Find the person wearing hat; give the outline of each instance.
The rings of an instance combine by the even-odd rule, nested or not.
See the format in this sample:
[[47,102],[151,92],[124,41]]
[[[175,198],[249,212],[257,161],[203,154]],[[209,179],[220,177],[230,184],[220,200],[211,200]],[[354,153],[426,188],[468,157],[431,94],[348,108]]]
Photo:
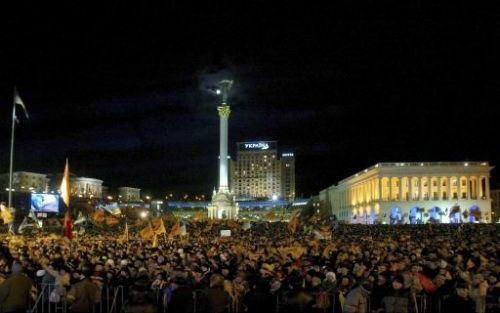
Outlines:
[[7,313],[17,313],[26,312],[28,305],[28,301],[33,282],[30,278],[23,274],[23,269],[20,263],[14,262],[12,266],[12,275],[0,285],[0,311]]
[[410,295],[408,290],[404,288],[404,278],[400,275],[398,275],[393,278],[391,288],[386,296],[383,297],[381,303],[384,308],[386,313],[404,313],[409,312],[410,306]]
[[93,312],[94,305],[100,302],[101,298],[100,292],[98,286],[90,280],[91,270],[87,267],[82,268],[81,280],[73,286],[70,290],[67,295],[67,299],[70,304],[70,313],[88,313]]
[[473,300],[469,296],[469,284],[464,281],[461,281],[456,284],[454,293],[450,298],[446,299],[441,307],[441,313],[454,313],[456,312],[471,313],[477,312],[475,310],[475,304]]

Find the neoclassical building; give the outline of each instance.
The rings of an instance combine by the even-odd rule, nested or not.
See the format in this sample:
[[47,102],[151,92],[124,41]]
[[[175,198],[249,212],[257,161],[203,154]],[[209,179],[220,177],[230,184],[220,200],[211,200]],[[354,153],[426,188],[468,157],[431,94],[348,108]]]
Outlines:
[[360,223],[371,224],[376,222],[389,223],[421,223],[426,222],[430,219],[435,222],[447,223],[452,222],[491,222],[491,203],[489,179],[492,167],[486,162],[401,162],[399,163],[379,163],[340,181],[339,183],[321,191],[319,195],[320,203],[334,214],[341,220],[353,223]]

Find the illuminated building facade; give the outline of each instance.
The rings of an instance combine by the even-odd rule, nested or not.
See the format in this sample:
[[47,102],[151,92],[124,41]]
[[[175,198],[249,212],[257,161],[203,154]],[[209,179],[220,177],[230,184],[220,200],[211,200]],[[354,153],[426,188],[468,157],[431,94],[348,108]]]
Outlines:
[[320,192],[319,199],[321,205],[325,207],[340,220],[352,223],[372,224],[377,222],[382,223],[424,223],[429,221],[439,223],[478,222],[492,222],[491,200],[489,180],[492,167],[486,162],[419,162],[417,163],[379,163],[361,172],[355,174]]
[[277,141],[261,141],[257,142],[237,142],[237,156],[236,160],[231,160],[231,189],[237,198],[260,198],[275,199],[280,198],[291,199],[295,199],[295,159],[293,153],[283,153],[281,159],[278,156]]
[[83,198],[102,198],[102,185],[103,181],[98,179],[85,177],[71,177],[70,179],[71,195]]
[[141,189],[137,188],[129,187],[122,187],[118,188],[119,199],[124,202],[129,202],[140,201],[140,193]]
[[500,221],[500,189],[494,189],[496,190],[491,190],[492,208],[492,219],[495,223],[496,222]]
[[[46,174],[37,173],[31,172],[20,171],[18,172],[13,172],[12,181],[12,189],[16,191],[23,192],[46,192],[48,187],[49,181]],[[9,173],[0,175],[0,183],[3,190],[8,189],[9,185]]]

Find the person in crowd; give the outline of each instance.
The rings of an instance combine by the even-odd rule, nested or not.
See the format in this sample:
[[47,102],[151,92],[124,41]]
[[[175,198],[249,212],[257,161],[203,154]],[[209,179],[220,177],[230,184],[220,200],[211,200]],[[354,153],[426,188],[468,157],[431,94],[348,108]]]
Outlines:
[[474,313],[476,308],[474,301],[469,297],[469,293],[470,287],[466,281],[460,281],[455,287],[455,291],[453,295],[442,302],[441,311],[443,313],[453,313],[457,312],[470,313]]
[[7,313],[25,313],[28,307],[30,297],[30,293],[33,283],[33,281],[24,274],[22,265],[15,261],[12,265],[12,274],[0,286],[0,311]]
[[101,300],[101,294],[99,289],[97,285],[90,280],[91,273],[90,268],[84,267],[80,276],[80,281],[73,285],[67,295],[67,299],[70,304],[70,313],[88,313],[93,312],[94,306],[96,304]]

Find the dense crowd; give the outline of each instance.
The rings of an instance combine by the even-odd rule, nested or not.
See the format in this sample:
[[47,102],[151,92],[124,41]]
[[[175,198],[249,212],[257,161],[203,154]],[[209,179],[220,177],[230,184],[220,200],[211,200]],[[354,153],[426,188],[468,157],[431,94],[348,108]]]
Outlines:
[[137,308],[143,312],[161,311],[182,312],[330,312],[500,312],[500,251],[498,226],[493,224],[428,225],[340,225],[333,231],[332,240],[319,239],[313,227],[304,227],[292,234],[285,223],[254,223],[248,231],[234,226],[230,237],[220,237],[220,230],[229,227],[223,224],[209,225],[205,222],[187,224],[187,235],[176,239],[160,238],[158,246],[153,248],[151,241],[138,240],[120,241],[117,234],[104,231],[99,235],[82,235],[72,241],[55,236],[17,237],[3,236],[0,250],[0,312],[26,312],[27,300],[30,296],[35,300],[42,284],[51,284],[55,286],[49,297],[52,302],[67,301],[70,312],[89,312],[93,304],[100,302],[100,289],[122,285],[125,295],[124,311]]

